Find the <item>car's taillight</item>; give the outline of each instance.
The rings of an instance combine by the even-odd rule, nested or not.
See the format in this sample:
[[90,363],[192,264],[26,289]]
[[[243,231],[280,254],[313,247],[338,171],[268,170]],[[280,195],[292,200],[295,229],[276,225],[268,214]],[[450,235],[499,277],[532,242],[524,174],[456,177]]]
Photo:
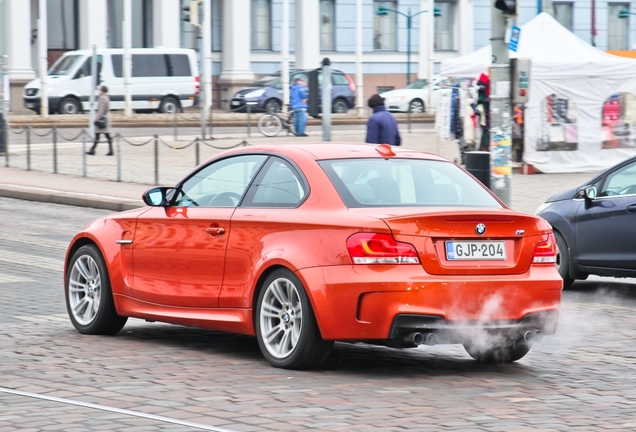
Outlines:
[[533,264],[556,264],[557,250],[554,234],[550,233],[547,241],[539,242],[536,247],[533,258]]
[[408,243],[398,242],[390,234],[370,233],[357,233],[347,239],[347,245],[348,251],[354,264],[418,264],[419,260],[417,252],[414,246]]
[[196,95],[200,94],[200,79],[197,75],[197,77],[195,77],[195,93]]
[[351,90],[354,94],[356,91],[356,86],[353,80],[349,75],[345,74],[345,76],[349,84],[350,91]]

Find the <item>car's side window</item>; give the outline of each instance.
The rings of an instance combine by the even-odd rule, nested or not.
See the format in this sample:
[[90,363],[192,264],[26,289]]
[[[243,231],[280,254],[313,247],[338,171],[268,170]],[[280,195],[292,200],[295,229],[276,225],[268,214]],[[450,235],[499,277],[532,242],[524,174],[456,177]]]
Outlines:
[[181,185],[174,202],[176,206],[230,207],[236,207],[240,201],[250,183],[268,157],[264,155],[243,155],[228,158],[213,162],[195,173]]
[[291,208],[298,206],[305,197],[307,190],[304,183],[294,167],[293,167],[286,161],[280,158],[272,157],[252,185],[246,196],[245,205],[252,207]]
[[636,194],[636,161],[611,173],[606,178],[599,196],[614,196],[631,195]]

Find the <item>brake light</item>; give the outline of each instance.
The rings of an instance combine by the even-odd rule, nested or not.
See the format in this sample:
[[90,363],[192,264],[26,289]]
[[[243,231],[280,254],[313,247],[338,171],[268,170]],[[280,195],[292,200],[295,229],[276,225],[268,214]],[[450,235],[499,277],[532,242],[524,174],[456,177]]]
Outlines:
[[345,76],[348,82],[350,90],[354,93],[356,92],[356,86],[353,80],[349,75],[345,74]]
[[200,79],[197,75],[197,77],[195,77],[195,93],[196,95],[200,94]]
[[540,242],[535,249],[533,260],[533,264],[556,264],[557,250],[554,234],[550,233],[547,241]]
[[390,234],[368,233],[358,233],[351,236],[347,239],[347,248],[352,260],[354,264],[418,264],[419,260],[417,252],[414,246],[408,243],[398,242]]

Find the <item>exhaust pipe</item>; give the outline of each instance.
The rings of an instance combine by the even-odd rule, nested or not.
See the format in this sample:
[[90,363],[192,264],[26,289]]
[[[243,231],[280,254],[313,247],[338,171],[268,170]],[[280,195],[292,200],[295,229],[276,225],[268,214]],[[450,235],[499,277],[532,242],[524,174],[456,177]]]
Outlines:
[[424,337],[421,333],[417,332],[413,332],[408,334],[402,339],[407,343],[416,346],[418,346],[424,343]]
[[431,346],[433,346],[437,344],[438,340],[437,335],[434,333],[428,333],[424,339],[424,344]]
[[530,343],[539,342],[543,339],[543,335],[541,331],[526,331],[523,338],[525,342]]

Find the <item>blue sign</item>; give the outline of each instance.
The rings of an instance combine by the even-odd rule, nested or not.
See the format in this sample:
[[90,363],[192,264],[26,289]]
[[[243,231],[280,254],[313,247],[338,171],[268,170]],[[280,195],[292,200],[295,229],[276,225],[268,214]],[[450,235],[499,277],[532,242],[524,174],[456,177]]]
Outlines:
[[512,26],[510,40],[508,45],[508,49],[514,52],[517,52],[521,29],[520,28],[516,26]]

